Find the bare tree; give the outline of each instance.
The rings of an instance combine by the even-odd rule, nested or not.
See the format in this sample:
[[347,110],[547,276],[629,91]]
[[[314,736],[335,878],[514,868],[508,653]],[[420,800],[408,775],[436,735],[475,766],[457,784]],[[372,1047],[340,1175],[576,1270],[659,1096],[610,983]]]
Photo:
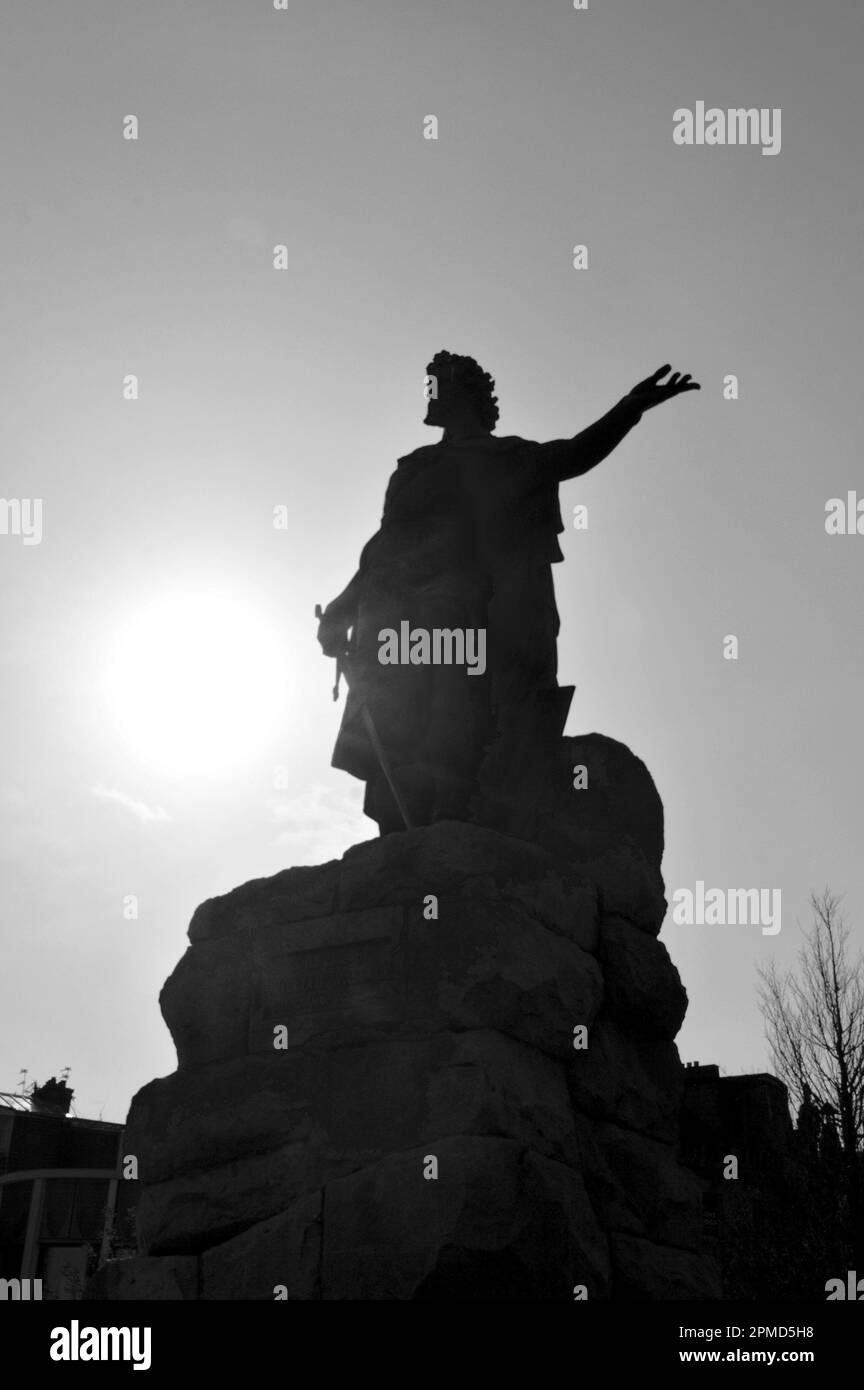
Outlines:
[[860,1154],[864,1142],[864,959],[850,960],[848,948],[850,930],[839,909],[841,899],[827,888],[820,894],[811,894],[812,926],[799,955],[798,968],[779,975],[773,962],[758,971],[762,982],[759,992],[774,1068],[800,1106],[809,1095],[836,1114],[856,1250],[862,1250],[862,1207]]

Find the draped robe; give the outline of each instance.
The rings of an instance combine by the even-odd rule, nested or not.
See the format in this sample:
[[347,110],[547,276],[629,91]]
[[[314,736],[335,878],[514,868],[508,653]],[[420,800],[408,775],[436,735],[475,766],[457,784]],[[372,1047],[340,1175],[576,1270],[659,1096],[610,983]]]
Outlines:
[[[556,687],[558,618],[550,565],[563,559],[557,538],[563,528],[558,500],[559,465],[572,441],[538,444],[518,438],[487,435],[423,447],[400,459],[388,486],[380,529],[363,550],[353,589],[356,605],[346,673],[350,690],[331,763],[367,782],[366,814],[397,829],[393,805],[360,713],[364,703],[371,714],[396,781],[417,824],[446,815],[464,819],[486,750],[502,735],[532,692]],[[469,675],[464,665],[383,665],[379,659],[382,630],[399,628],[406,619],[412,628],[486,629],[487,663],[484,675]]]

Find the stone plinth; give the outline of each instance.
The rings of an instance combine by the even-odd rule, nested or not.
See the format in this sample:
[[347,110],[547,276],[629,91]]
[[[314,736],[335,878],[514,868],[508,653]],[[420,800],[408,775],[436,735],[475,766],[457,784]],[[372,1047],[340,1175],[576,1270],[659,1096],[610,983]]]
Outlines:
[[[160,1003],[178,1050],[177,1071],[144,1087],[131,1102],[125,1150],[138,1157],[140,1257],[102,1270],[91,1296],[213,1299],[570,1299],[716,1297],[716,1273],[701,1252],[701,1191],[675,1154],[682,1071],[674,1041],[686,1007],[686,993],[658,935],[666,908],[660,871],[663,810],[645,767],[621,745],[594,735],[565,741],[533,844],[478,825],[446,822],[358,845],[338,861],[255,880],[198,908],[189,927],[190,947],[163,988]],[[589,789],[574,792],[568,779],[574,761],[589,767]]]

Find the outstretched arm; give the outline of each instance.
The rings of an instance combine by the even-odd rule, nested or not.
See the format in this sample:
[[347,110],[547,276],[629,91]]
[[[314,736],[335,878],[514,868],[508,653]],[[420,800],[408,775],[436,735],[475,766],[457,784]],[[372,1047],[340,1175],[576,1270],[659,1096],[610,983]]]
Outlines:
[[667,382],[661,384],[661,379],[671,368],[666,364],[649,377],[639,383],[608,412],[596,422],[569,440],[552,441],[541,446],[542,458],[559,482],[580,476],[594,467],[611,453],[640,419],[644,411],[664,402],[686,391],[700,389],[699,384],[692,381],[690,374],[673,373]]

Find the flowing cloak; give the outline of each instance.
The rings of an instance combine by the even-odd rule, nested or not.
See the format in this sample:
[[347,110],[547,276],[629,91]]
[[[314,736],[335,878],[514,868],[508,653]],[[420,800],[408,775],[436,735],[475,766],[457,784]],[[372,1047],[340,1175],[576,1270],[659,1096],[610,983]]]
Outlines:
[[[350,688],[331,764],[367,781],[381,774],[359,711],[367,705],[393,770],[423,767],[437,775],[470,778],[507,710],[532,689],[556,686],[558,618],[550,565],[563,559],[557,538],[562,529],[555,462],[564,443],[539,444],[516,437],[486,436],[422,447],[399,459],[388,485],[380,529],[363,550],[358,571],[357,607],[346,671]],[[381,631],[396,630],[407,620],[412,629],[486,629],[486,673],[469,676],[465,666],[380,663]]]

